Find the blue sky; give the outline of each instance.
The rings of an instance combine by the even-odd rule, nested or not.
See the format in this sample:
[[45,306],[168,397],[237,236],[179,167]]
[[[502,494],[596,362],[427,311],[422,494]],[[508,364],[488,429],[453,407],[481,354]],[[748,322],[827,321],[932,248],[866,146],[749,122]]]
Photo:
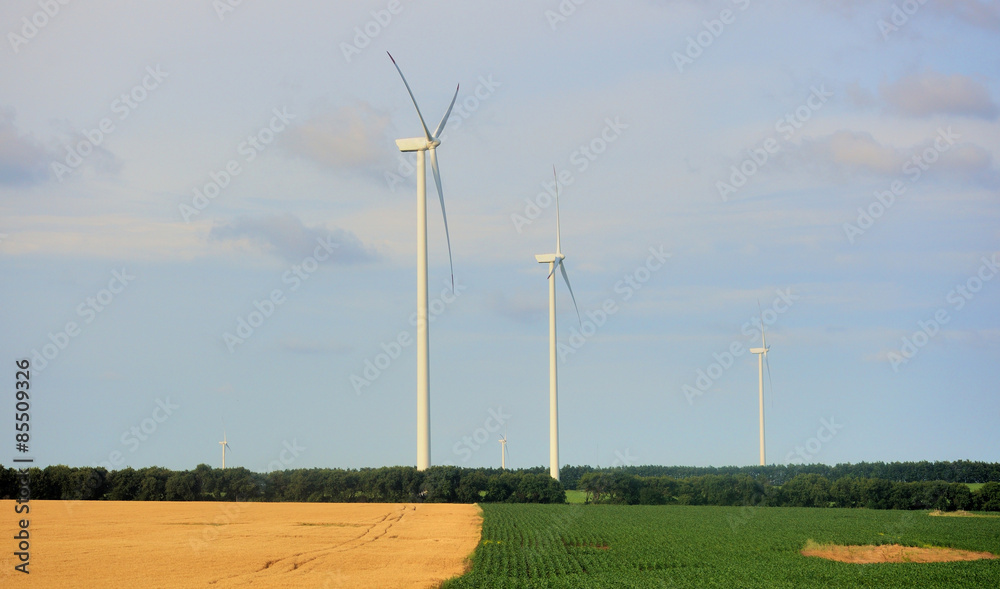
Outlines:
[[0,53],[0,254],[3,330],[0,348],[12,384],[15,358],[32,357],[31,454],[39,465],[218,466],[223,428],[232,448],[226,464],[257,469],[415,464],[415,180],[412,154],[399,154],[394,139],[419,135],[419,121],[386,51],[395,55],[432,127],[462,84],[439,154],[454,255],[456,290],[452,293],[439,205],[429,198],[432,464],[499,465],[498,423],[503,420],[513,467],[545,465],[548,459],[547,271],[532,256],[553,251],[556,214],[545,184],[559,170],[563,252],[584,321],[578,323],[566,290],[559,284],[561,460],[565,464],[749,465],[757,462],[757,362],[746,349],[758,344],[759,300],[766,325],[773,389],[765,388],[769,463],[996,459],[1000,440],[1000,269],[1000,6],[976,0],[917,2],[573,1],[508,4],[483,2],[238,3],[6,3],[0,11],[6,45]]

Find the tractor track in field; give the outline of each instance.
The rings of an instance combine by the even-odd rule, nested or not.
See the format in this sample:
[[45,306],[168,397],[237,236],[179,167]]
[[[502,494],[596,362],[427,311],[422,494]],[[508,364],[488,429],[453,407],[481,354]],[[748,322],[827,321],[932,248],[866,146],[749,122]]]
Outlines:
[[[404,505],[398,509],[386,513],[370,525],[359,535],[339,543],[307,551],[297,553],[265,562],[262,566],[251,573],[243,573],[213,580],[209,584],[214,584],[224,581],[231,581],[243,578],[250,579],[262,573],[269,574],[282,574],[294,571],[312,562],[335,553],[351,551],[373,543],[384,537],[394,526],[402,520],[408,510],[415,511],[417,507]],[[293,560],[306,556],[300,560]]]

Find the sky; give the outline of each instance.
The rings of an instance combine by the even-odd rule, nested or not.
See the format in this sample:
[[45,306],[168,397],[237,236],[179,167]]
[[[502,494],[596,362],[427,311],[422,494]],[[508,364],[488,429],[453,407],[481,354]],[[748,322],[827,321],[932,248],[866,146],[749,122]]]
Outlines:
[[[220,467],[223,435],[231,445],[225,462],[260,472],[292,468],[416,465],[415,241],[416,195],[415,154],[400,154],[394,140],[421,135],[420,120],[386,51],[393,52],[432,130],[460,86],[438,153],[454,264],[452,289],[445,232],[433,182],[428,185],[432,465],[498,466],[505,431],[511,467],[548,466],[548,269],[532,257],[555,249],[554,165],[558,177],[562,246],[580,317],[563,282],[557,282],[561,464],[753,465],[758,461],[758,368],[755,354],[763,322],[769,348],[764,377],[768,464],[927,460],[1000,460],[1000,163],[1000,4],[975,0],[916,2],[705,0],[607,2],[576,0],[505,3],[476,1],[216,2],[5,2],[0,9],[0,285],[5,428],[0,464],[29,455],[36,465],[193,468],[201,463]],[[14,449],[16,360],[31,360],[29,451]]]

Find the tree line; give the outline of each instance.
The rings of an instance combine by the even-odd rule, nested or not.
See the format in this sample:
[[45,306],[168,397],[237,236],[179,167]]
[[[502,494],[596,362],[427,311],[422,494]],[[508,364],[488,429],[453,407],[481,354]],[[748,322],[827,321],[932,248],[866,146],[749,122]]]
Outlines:
[[[176,471],[160,467],[108,471],[100,467],[51,466],[29,469],[30,495],[32,499],[178,501],[396,502],[506,502],[565,503],[565,489],[581,490],[591,503],[859,507],[879,509],[955,509],[1000,511],[1000,463],[956,462],[859,463],[830,466],[820,464],[741,467],[690,467],[634,466],[599,469],[588,466],[568,466],[561,469],[561,483],[550,478],[546,467],[512,470],[440,466],[418,471],[413,467],[346,469],[313,468],[256,473],[244,468],[216,469],[202,463],[192,470]],[[22,492],[17,469],[0,467],[0,498],[14,499]],[[986,483],[974,492],[964,483]]]
[[[72,467],[60,465],[29,469],[30,498],[64,500],[217,501],[330,502],[438,502],[461,503],[485,502],[564,503],[565,495],[562,485],[549,476],[547,469],[539,468],[514,471],[495,469],[472,469],[444,466],[418,471],[413,467],[393,467],[354,469],[302,469],[256,473],[244,468],[217,469],[201,463],[194,470],[174,471],[160,467],[108,471],[102,467]],[[0,498],[15,499],[21,491],[16,469],[0,467]]]
[[667,504],[737,506],[828,507],[913,510],[918,509],[1000,511],[1000,482],[989,482],[974,491],[965,483],[952,483],[941,481],[902,482],[883,479],[847,476],[832,480],[820,474],[798,474],[780,486],[773,485],[769,480],[744,474],[712,474],[679,479],[667,476],[644,477],[616,470],[587,472],[579,479],[578,488],[586,493],[587,503],[598,503],[662,505]]
[[832,481],[846,477],[877,479],[899,482],[913,482],[942,481],[952,483],[973,483],[1000,482],[1000,463],[993,463],[974,461],[921,461],[917,462],[867,462],[838,464],[833,466],[821,464],[791,464],[787,465],[708,467],[666,466],[647,465],[641,466],[623,466],[610,469],[590,466],[567,466],[561,469],[560,477],[566,489],[576,489],[578,481],[585,473],[613,470],[644,477],[657,477],[664,476],[680,479],[709,475],[746,475],[756,479],[767,480],[773,485],[783,485],[799,474],[818,474]]

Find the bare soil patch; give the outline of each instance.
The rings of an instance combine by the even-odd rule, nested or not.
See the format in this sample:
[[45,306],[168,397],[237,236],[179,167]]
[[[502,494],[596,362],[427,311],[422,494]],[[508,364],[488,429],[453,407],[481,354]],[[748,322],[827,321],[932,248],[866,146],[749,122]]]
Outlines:
[[929,513],[930,516],[959,517],[989,518],[998,518],[1000,515],[994,515],[971,513],[963,510],[959,510],[946,512],[940,510],[936,510]]
[[801,552],[804,556],[824,558],[841,562],[861,564],[882,563],[901,563],[905,562],[920,563],[966,561],[998,558],[997,555],[987,552],[980,552],[941,547],[908,547],[896,544],[886,545],[852,545],[818,544],[810,540]]
[[[265,587],[269,588],[430,588],[467,570],[468,559],[481,538],[482,512],[476,505],[433,504],[382,504],[30,501],[30,574],[13,573],[16,558],[10,549],[0,555],[0,586],[96,588],[100,587],[221,588]],[[0,511],[13,514],[13,501],[0,501]]]

